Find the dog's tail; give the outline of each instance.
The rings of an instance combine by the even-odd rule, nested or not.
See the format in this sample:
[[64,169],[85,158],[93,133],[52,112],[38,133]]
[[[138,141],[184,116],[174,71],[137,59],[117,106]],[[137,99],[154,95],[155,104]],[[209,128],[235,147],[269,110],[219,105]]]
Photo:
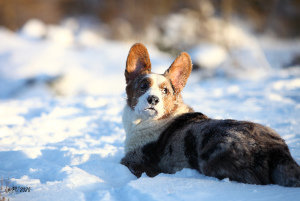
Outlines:
[[300,187],[300,167],[293,158],[289,155],[285,160],[281,160],[275,165],[271,176],[275,184],[277,184],[288,187]]

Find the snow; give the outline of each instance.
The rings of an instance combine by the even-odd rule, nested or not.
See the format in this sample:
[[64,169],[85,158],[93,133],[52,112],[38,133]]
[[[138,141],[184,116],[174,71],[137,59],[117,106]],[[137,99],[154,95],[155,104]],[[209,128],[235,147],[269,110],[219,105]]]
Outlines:
[[193,58],[193,64],[195,64],[195,63],[205,68],[214,68],[221,65],[222,61],[223,63],[226,57],[227,57],[227,53],[225,49],[217,45],[213,44],[202,44],[194,48],[190,51],[190,57]]
[[22,31],[21,31],[24,36],[30,38],[35,39],[40,39],[44,37],[47,33],[47,29],[44,23],[41,21],[37,19],[31,19],[23,26]]
[[[185,169],[172,175],[161,174],[154,178],[149,178],[145,174],[137,180],[128,169],[119,163],[124,154],[124,143],[125,135],[121,120],[121,116],[125,101],[125,82],[124,73],[126,58],[132,43],[106,40],[89,30],[83,30],[77,33],[65,26],[44,25],[36,21],[31,21],[17,34],[0,27],[0,130],[0,176],[7,187],[30,187],[30,192],[1,192],[1,196],[14,200],[179,200],[299,200],[300,190],[296,188],[287,188],[276,185],[261,186],[238,183],[226,179],[220,180],[202,175],[195,170]],[[287,59],[300,52],[300,46],[294,47],[300,41],[285,41],[277,42],[267,38],[255,40],[262,55],[272,68],[261,71],[254,71],[252,76],[236,76],[240,79],[217,76],[209,79],[200,80],[202,71],[193,71],[187,85],[183,91],[184,101],[195,109],[213,118],[229,118],[253,121],[274,128],[286,141],[295,160],[300,164],[300,67],[278,68],[278,61],[282,65],[286,64]],[[166,70],[175,58],[159,51],[152,45],[147,44],[154,71],[162,73]],[[206,50],[198,46],[199,54],[203,58],[202,52],[206,53],[208,58],[215,59],[220,63],[222,59],[226,61],[223,53],[219,58],[213,57],[218,49]],[[251,48],[242,54],[254,52]]]

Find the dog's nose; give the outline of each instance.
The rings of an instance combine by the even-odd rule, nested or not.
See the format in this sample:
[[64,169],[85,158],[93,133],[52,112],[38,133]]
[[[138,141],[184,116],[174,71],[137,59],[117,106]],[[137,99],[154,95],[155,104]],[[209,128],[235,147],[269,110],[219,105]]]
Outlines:
[[155,105],[159,102],[159,98],[157,96],[153,95],[149,96],[148,96],[147,100],[149,104],[154,105]]

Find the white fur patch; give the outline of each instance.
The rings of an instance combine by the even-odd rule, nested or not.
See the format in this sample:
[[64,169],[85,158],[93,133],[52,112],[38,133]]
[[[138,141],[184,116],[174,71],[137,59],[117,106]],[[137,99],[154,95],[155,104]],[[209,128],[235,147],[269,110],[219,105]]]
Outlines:
[[127,104],[123,111],[122,121],[126,133],[125,148],[125,153],[132,151],[137,148],[141,147],[150,142],[157,140],[162,132],[169,126],[173,119],[180,115],[189,111],[189,107],[185,104],[181,104],[174,113],[167,118],[158,120],[156,119],[141,119]]

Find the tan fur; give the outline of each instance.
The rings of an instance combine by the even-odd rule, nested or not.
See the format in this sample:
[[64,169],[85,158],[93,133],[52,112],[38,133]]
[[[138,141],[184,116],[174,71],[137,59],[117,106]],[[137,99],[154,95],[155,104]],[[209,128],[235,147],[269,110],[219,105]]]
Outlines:
[[184,52],[180,54],[171,65],[169,69],[164,73],[165,76],[170,79],[174,87],[177,94],[179,94],[185,86],[188,78],[190,75],[192,68],[192,64],[190,56],[185,52]]
[[132,80],[138,76],[139,75],[150,73],[151,69],[151,65],[150,58],[148,52],[146,48],[143,44],[139,43],[138,43],[134,45],[133,45],[130,50],[128,56],[126,64],[126,68],[125,73],[126,81],[127,85],[131,79]]

